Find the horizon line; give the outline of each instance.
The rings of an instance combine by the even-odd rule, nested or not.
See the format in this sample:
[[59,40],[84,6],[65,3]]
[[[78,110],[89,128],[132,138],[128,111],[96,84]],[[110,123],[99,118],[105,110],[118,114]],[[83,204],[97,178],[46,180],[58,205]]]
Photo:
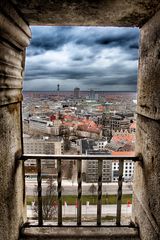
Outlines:
[[[59,92],[56,90],[23,90],[23,92]],[[101,90],[94,90],[94,92],[133,92],[137,93],[137,91],[115,91]],[[62,92],[74,92],[74,88],[73,90],[60,90],[59,93]],[[90,90],[80,90],[80,92],[90,92]],[[92,88],[91,90],[93,90]]]

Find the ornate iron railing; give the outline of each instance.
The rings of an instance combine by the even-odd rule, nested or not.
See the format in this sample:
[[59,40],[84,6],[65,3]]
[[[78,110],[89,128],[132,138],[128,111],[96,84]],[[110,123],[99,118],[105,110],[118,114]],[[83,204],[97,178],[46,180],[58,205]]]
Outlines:
[[77,193],[78,191],[77,198],[77,226],[81,226],[82,222],[82,205],[81,201],[82,197],[82,160],[98,160],[98,181],[97,204],[97,226],[101,226],[102,204],[102,169],[104,160],[119,160],[119,171],[118,182],[117,201],[116,222],[116,226],[121,226],[121,218],[122,194],[123,176],[124,160],[131,160],[135,162],[137,161],[141,161],[140,157],[130,156],[123,156],[101,155],[48,155],[40,154],[42,155],[32,154],[24,154],[20,160],[36,159],[37,167],[37,180],[38,186],[37,184],[38,200],[38,226],[43,226],[43,222],[42,199],[42,182],[41,163],[41,159],[53,160],[57,160],[57,179],[58,213],[58,226],[62,226],[63,223],[62,212],[62,160],[77,160],[77,178],[78,186]]

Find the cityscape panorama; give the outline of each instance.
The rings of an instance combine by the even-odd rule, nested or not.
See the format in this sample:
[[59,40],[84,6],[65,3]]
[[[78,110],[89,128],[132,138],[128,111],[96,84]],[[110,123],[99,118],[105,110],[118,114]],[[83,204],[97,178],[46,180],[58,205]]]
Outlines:
[[[82,204],[82,220],[84,224],[96,221],[97,193],[99,186],[99,160],[106,156],[114,157],[102,160],[102,223],[107,224],[115,224],[117,196],[120,169],[120,160],[115,157],[127,156],[123,164],[123,173],[122,220],[124,224],[130,222],[132,206],[132,183],[134,171],[134,162],[129,158],[134,155],[136,124],[136,104],[138,51],[139,47],[139,30],[135,28],[89,27],[32,27],[32,40],[27,52],[23,92],[23,142],[24,154],[31,154],[32,158],[25,161],[25,168],[27,203],[27,214],[30,222],[36,222],[38,214],[37,197],[37,160],[33,156],[43,155],[41,162],[43,219],[48,223],[56,223],[58,203],[57,186],[62,195],[62,212],[64,223],[75,224],[77,204]],[[54,158],[46,158],[50,155],[54,156],[69,155],[82,157],[80,166],[75,156],[61,161]],[[58,170],[61,174],[61,187],[57,182]],[[81,201],[77,200],[77,196],[81,196],[81,191],[77,192],[77,185],[82,191]],[[79,183],[79,180],[82,184],[82,190]],[[61,163],[61,171],[58,169]],[[76,172],[80,172],[80,177]]]

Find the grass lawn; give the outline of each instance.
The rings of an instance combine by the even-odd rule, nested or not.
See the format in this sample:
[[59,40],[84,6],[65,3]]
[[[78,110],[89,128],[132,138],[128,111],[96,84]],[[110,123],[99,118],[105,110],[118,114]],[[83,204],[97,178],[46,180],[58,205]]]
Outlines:
[[[87,195],[83,195],[82,198],[82,205],[86,205],[86,203],[88,200],[90,205],[94,205],[97,204],[97,196],[95,195],[96,196]],[[102,197],[102,204],[116,204],[117,199],[117,195],[108,195],[106,199],[106,197],[104,194]],[[62,200],[63,204],[66,200],[67,204],[68,205],[75,205],[76,203],[77,196],[69,195],[65,195],[67,196],[62,196]],[[127,204],[129,200],[131,204],[132,202],[132,194],[128,194],[126,195],[122,195],[122,204]],[[35,199],[35,197],[33,196],[27,196],[27,205],[31,205],[31,201],[32,203]]]

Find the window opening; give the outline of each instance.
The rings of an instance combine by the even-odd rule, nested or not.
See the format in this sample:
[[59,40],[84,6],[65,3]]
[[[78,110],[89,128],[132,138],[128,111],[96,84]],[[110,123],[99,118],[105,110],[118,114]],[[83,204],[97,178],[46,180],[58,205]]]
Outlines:
[[[134,154],[136,119],[135,109],[136,105],[136,89],[138,54],[138,43],[139,33],[137,28],[71,27],[32,27],[33,38],[30,46],[27,51],[26,69],[24,85],[23,122],[24,154],[30,154],[61,155],[65,154],[76,155],[108,155],[112,156],[121,155],[126,155],[130,156]],[[55,223],[59,220],[57,210],[59,202],[57,191],[57,175],[59,166],[61,165],[62,184],[61,191],[62,196],[61,200],[63,224],[68,223],[76,224],[78,202],[77,201],[77,169],[81,168],[82,178],[82,195],[81,199],[82,209],[82,219],[83,224],[96,221],[98,180],[98,159],[83,160],[80,168],[77,160],[54,160],[41,159],[42,187],[42,198],[43,206],[46,212],[50,203],[50,208],[44,217],[45,223]],[[102,171],[102,224],[115,223],[117,184],[119,173],[119,160],[103,160]],[[36,220],[38,211],[37,204],[37,169],[37,159],[31,159],[25,162],[28,216],[31,222]],[[123,170],[124,192],[122,200],[122,223],[130,222],[131,205],[132,185],[134,167],[131,160],[125,159]],[[111,203],[115,206],[111,211]]]

